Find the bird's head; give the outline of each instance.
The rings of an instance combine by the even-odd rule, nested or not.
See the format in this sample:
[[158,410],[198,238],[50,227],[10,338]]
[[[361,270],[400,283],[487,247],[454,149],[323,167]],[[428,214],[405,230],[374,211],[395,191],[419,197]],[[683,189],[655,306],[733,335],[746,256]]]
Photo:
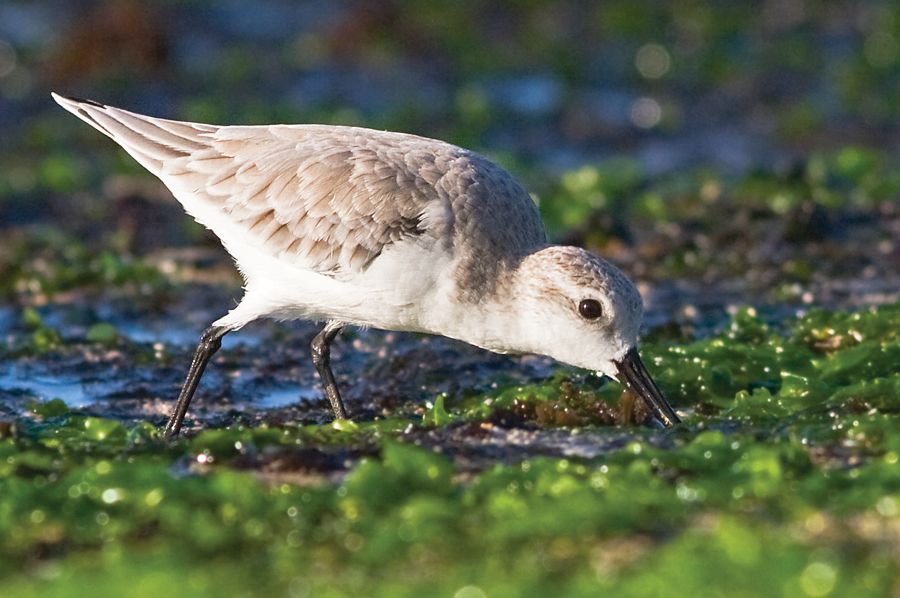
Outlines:
[[565,363],[600,372],[627,385],[640,396],[660,421],[667,426],[679,423],[679,419],[641,362],[637,349],[639,331],[643,314],[643,304],[640,294],[628,277],[613,265],[585,250],[576,247],[550,246],[529,255],[522,262],[516,272],[511,300],[517,313],[518,337],[524,351],[546,355]]

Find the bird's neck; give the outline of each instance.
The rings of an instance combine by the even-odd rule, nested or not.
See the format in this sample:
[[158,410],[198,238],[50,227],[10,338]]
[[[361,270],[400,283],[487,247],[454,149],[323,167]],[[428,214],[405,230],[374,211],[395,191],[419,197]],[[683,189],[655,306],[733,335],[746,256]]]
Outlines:
[[460,340],[499,353],[525,353],[534,352],[534,337],[536,332],[529,327],[528,301],[535,264],[531,254],[515,262],[491,281],[491,292],[480,295],[460,295],[454,285],[446,286],[439,299],[440,309],[428,311],[430,315],[438,314],[429,327],[428,331]]

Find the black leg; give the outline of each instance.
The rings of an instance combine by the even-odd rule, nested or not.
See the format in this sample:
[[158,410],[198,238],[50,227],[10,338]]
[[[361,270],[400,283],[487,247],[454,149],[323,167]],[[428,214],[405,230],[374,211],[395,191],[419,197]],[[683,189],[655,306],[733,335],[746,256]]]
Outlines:
[[311,345],[312,360],[320,376],[324,389],[325,395],[331,404],[332,408],[337,419],[347,419],[348,417],[330,366],[330,345],[343,326],[330,321],[313,339]]
[[165,428],[164,434],[167,439],[173,439],[177,437],[182,426],[185,415],[206,366],[210,359],[221,346],[221,339],[230,330],[223,327],[211,326],[204,331],[195,353],[188,373],[171,416]]

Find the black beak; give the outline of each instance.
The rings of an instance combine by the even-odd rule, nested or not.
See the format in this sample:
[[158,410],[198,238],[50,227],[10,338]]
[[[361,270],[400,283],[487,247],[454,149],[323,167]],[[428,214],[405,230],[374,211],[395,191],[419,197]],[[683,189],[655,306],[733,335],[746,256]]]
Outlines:
[[632,348],[626,354],[622,360],[614,362],[623,383],[642,398],[648,407],[661,422],[667,427],[675,425],[681,421],[645,368],[636,349]]

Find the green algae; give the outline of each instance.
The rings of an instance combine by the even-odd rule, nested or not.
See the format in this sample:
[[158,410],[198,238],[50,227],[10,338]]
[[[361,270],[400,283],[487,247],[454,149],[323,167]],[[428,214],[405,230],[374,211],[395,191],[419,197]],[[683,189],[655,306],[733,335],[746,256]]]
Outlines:
[[58,349],[62,344],[62,339],[60,333],[54,328],[46,324],[40,314],[34,308],[27,308],[22,312],[21,319],[21,324],[30,332],[25,338],[24,345],[18,348],[23,352],[27,352],[41,354],[54,349]]
[[89,342],[105,345],[114,345],[119,337],[118,332],[114,325],[106,322],[100,322],[93,325],[87,330],[86,339]]
[[3,245],[0,249],[0,298],[21,295],[46,298],[76,289],[134,288],[146,294],[163,292],[171,288],[172,283],[158,268],[132,255],[109,239],[99,247],[85,243],[81,238],[54,227],[41,226],[26,230],[14,230],[5,235]]
[[869,209],[894,202],[900,192],[900,181],[895,158],[870,148],[850,146],[833,151],[813,153],[793,170],[783,172],[772,168],[762,168],[739,177],[726,177],[703,168],[651,178],[637,160],[615,158],[564,173],[540,195],[540,206],[543,219],[551,235],[571,234],[572,230],[590,229],[599,214],[614,214],[613,227],[601,227],[604,234],[616,233],[616,227],[624,227],[626,218],[631,222],[676,222],[707,221],[717,209],[740,210],[756,210],[782,216],[813,206],[828,210]]
[[[607,590],[622,595],[724,595],[736,587],[753,588],[752,595],[883,595],[895,589],[896,552],[900,543],[900,434],[900,362],[897,358],[900,303],[851,313],[816,310],[775,330],[750,310],[741,311],[721,335],[682,346],[650,343],[644,348],[663,387],[687,415],[683,426],[667,432],[611,427],[607,422],[550,417],[552,410],[578,411],[594,400],[615,407],[622,389],[565,371],[543,384],[505,389],[480,398],[439,395],[423,416],[320,425],[233,427],[207,430],[173,444],[164,444],[155,426],[72,414],[59,400],[35,405],[32,414],[15,419],[0,440],[0,591],[6,595],[70,595],[83,586],[102,588],[99,595],[169,593],[344,595],[364,592],[376,595],[452,594],[464,590],[494,596],[542,595],[550,591],[589,596]],[[631,441],[593,458],[531,457],[462,474],[453,459],[408,443],[410,428],[424,431],[477,423],[496,426],[519,403],[517,426],[630,434]],[[306,478],[266,476],[266,468],[243,470],[243,462],[293,454]],[[341,459],[350,454],[364,456],[345,474]]]
[[[797,419],[839,417],[842,413],[859,414],[875,409],[890,411],[900,407],[900,307],[896,304],[852,313],[814,310],[795,322],[787,335],[769,326],[751,308],[739,312],[723,334],[686,345],[649,344],[643,350],[655,376],[675,406],[688,407],[705,416],[705,423],[738,421],[784,427]],[[471,420],[486,420],[499,413],[544,426],[598,424],[630,421],[614,403],[622,398],[620,389],[615,384],[598,388],[585,378],[576,386],[564,371],[544,384],[506,388],[494,394],[465,398],[456,402],[457,409],[440,417],[450,422],[454,415]]]

